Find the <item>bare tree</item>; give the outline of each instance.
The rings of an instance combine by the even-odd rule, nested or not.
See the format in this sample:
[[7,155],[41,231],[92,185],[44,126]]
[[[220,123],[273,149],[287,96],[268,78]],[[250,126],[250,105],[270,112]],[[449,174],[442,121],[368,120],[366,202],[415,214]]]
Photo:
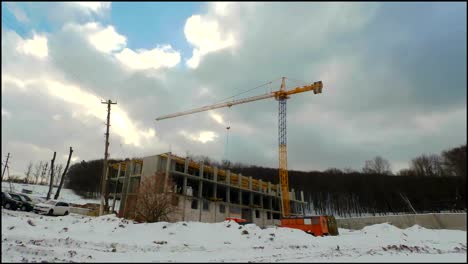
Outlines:
[[25,177],[25,182],[28,183],[31,181],[32,175],[32,169],[33,165],[32,161],[30,161],[27,167],[27,171],[25,172],[26,178]]
[[56,156],[56,152],[54,152],[53,159],[52,157],[50,169],[49,186],[49,190],[47,194],[47,200],[49,200],[51,196],[53,187],[54,173],[54,164]]
[[329,168],[325,170],[324,173],[333,174],[343,174],[343,171],[339,170],[341,169],[335,168]]
[[47,175],[46,177],[48,169],[48,164],[46,161],[45,164],[44,164],[41,176],[41,184],[42,186],[47,179]]
[[398,173],[397,175],[400,176],[415,176],[416,174],[414,170],[410,169],[401,169]]
[[365,165],[363,168],[363,172],[366,173],[372,174],[372,173],[384,175],[389,175],[391,174],[391,170],[390,163],[385,159],[379,156],[376,156],[373,160],[369,160],[365,161]]
[[467,166],[466,153],[466,143],[465,145],[442,152],[442,165],[447,175],[454,176],[466,177]]
[[442,160],[440,156],[435,154],[430,155],[426,155],[425,154],[413,159],[411,162],[411,170],[413,170],[417,176],[442,176],[443,174],[442,164]]
[[54,186],[58,186],[58,185],[60,181],[60,177],[62,173],[63,169],[63,164],[58,164],[55,166],[54,175]]
[[38,184],[39,183],[40,175],[41,177],[41,172],[43,169],[43,162],[41,161],[38,163],[40,164],[36,164],[34,174],[33,172],[33,176],[35,180],[35,184]]
[[153,176],[144,178],[139,187],[138,192],[138,197],[136,207],[136,218],[147,222],[170,221],[170,216],[178,211],[178,207],[174,204],[174,200],[176,197],[173,193],[173,183],[169,178],[167,181],[166,191],[163,191],[164,181],[164,173],[158,173]]

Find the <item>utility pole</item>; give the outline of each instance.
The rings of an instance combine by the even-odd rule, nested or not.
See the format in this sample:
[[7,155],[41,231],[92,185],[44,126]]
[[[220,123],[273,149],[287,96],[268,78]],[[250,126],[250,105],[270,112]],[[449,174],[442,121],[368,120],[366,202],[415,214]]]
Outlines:
[[110,117],[111,105],[113,104],[117,104],[117,102],[112,102],[109,98],[109,100],[100,102],[103,104],[107,104],[107,108],[108,113],[107,115],[106,132],[105,153],[104,155],[103,170],[101,182],[101,201],[99,215],[103,215],[104,213],[104,204],[105,202],[107,207],[107,203],[106,198],[105,196],[107,184],[107,177],[108,157],[109,135]]
[[8,153],[6,161],[2,174],[2,182],[3,180],[3,179],[6,169],[8,166],[8,162],[10,155],[10,153]]
[[55,151],[53,157],[51,161],[50,174],[49,190],[47,196],[46,200],[47,199],[48,200],[50,199],[53,187],[54,173],[54,162],[56,157],[56,153]]

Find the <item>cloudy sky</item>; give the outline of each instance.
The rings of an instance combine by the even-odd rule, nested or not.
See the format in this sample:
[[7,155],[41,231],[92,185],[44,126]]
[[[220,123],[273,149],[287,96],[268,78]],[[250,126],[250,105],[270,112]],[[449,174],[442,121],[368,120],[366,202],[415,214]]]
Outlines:
[[[256,165],[278,167],[278,102],[271,99],[156,122],[155,117],[215,103],[265,83],[270,84],[232,98],[237,99],[261,94],[279,89],[281,76],[288,77],[287,89],[321,80],[324,86],[322,94],[315,95],[311,92],[294,95],[288,102],[288,167],[297,170],[323,170],[331,167],[361,169],[366,160],[379,155],[389,160],[394,171],[407,167],[409,160],[423,153],[434,153],[466,143],[467,117],[466,90],[466,3],[335,3],[188,3],[184,2],[166,3],[104,3],[92,2],[70,3],[2,3],[2,161],[10,151],[10,174],[23,174],[29,161],[50,160],[56,150],[59,162],[65,163],[69,147],[74,147],[74,161],[103,158],[106,109],[101,100],[111,99],[119,104],[111,106],[110,158],[139,157],[171,151],[179,155],[205,155],[217,160],[224,158]],[[231,128],[228,136],[226,130],[228,124]]]

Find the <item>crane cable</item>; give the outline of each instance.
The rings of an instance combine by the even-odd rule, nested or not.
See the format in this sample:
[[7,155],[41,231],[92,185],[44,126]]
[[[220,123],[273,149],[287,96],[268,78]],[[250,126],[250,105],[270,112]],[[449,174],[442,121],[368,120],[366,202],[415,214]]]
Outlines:
[[269,84],[271,84],[276,81],[280,80],[282,78],[279,78],[272,80],[268,82],[252,88],[242,92],[229,97],[225,98],[214,103],[214,104],[223,102],[229,99],[231,99],[240,95],[254,90],[260,88]]
[[231,127],[230,112],[231,107],[229,106],[227,110],[227,115],[226,113],[227,118],[226,135],[225,151],[224,158],[226,160],[228,160],[229,141],[229,132]]

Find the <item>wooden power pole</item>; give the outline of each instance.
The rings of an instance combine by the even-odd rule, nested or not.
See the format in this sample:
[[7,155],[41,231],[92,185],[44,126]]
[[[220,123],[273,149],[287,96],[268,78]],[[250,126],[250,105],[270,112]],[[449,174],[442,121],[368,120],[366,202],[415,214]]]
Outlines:
[[53,157],[51,161],[50,174],[49,190],[47,196],[46,200],[47,199],[48,200],[50,199],[53,187],[54,171],[54,162],[56,157],[56,153],[55,151]]
[[110,117],[111,105],[113,104],[117,104],[117,102],[112,102],[109,98],[109,100],[100,102],[103,104],[107,104],[107,110],[108,114],[107,115],[106,132],[105,153],[104,155],[103,170],[101,182],[101,199],[99,215],[103,215],[104,213],[104,203],[106,203],[106,207],[107,205],[106,198],[105,196],[107,184],[107,177],[108,157],[109,137]]
[[2,174],[2,182],[3,180],[3,179],[6,169],[8,166],[8,162],[10,155],[10,153],[8,153],[4,168]]

